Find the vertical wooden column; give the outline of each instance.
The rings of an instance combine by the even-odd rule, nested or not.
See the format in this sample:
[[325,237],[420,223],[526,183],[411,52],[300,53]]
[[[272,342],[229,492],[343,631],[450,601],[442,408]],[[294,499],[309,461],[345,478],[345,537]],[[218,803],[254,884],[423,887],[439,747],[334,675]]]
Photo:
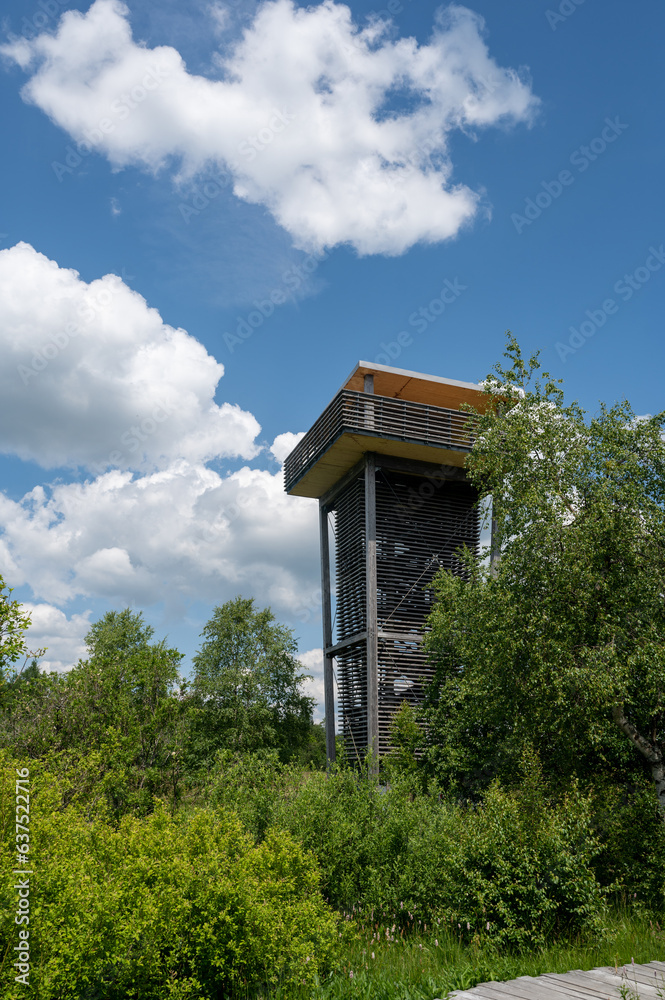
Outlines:
[[378,652],[377,629],[377,562],[376,539],[376,464],[374,455],[368,452],[365,459],[365,510],[366,572],[367,690],[367,732],[368,748],[374,753],[378,753],[379,748],[378,733]]
[[332,656],[328,652],[332,644],[332,625],[331,602],[329,536],[328,529],[328,509],[320,502],[319,507],[320,536],[323,642],[324,695],[325,713],[326,755],[329,764],[335,761],[335,716]]
[[[364,425],[366,429],[371,430],[375,429],[375,403],[373,399],[367,401],[365,404]],[[374,396],[374,376],[371,374],[365,374],[363,382],[363,390],[365,394]]]

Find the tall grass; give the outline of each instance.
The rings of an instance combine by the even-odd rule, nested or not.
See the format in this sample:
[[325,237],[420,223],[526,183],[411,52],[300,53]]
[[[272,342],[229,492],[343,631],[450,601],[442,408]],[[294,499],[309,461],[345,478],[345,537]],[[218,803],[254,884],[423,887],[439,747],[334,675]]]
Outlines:
[[392,924],[377,927],[361,917],[355,920],[358,938],[349,945],[341,968],[307,996],[320,1000],[430,1000],[445,998],[450,991],[468,989],[481,982],[492,980],[504,981],[526,975],[531,976],[604,966],[618,967],[629,962],[644,963],[655,960],[665,961],[665,934],[660,923],[644,915],[615,911],[608,913],[603,936],[595,939],[580,937],[566,941],[558,941],[537,951],[517,953],[497,949],[491,941],[478,939],[464,944],[457,929],[433,925],[404,937],[392,932]]

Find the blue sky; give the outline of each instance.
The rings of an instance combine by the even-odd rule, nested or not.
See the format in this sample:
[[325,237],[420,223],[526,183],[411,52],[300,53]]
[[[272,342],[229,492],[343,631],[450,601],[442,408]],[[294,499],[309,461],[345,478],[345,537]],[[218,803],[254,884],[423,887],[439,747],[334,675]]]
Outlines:
[[[298,433],[307,429],[360,358],[472,382],[481,379],[502,354],[507,328],[591,411],[603,400],[629,399],[639,414],[661,410],[665,258],[662,36],[665,14],[658,0],[643,0],[639,14],[619,0],[477,2],[467,7],[392,0],[389,11],[367,2],[301,7],[285,2],[120,3],[101,0],[91,7],[44,0],[5,6],[1,85],[4,122],[0,272],[0,474],[0,573],[33,610],[32,644],[50,647],[44,662],[63,670],[81,654],[86,625],[110,607],[133,606],[190,657],[213,606],[239,593],[256,598],[296,631],[305,663],[318,675],[320,659],[316,504],[282,495],[280,463]],[[453,286],[454,294],[441,313],[441,291]],[[397,336],[404,330],[411,340],[398,351]]]

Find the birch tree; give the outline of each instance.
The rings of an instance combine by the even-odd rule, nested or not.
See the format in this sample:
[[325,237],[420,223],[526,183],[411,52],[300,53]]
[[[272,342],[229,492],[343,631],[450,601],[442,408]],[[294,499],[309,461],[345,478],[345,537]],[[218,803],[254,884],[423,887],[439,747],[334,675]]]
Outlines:
[[285,761],[297,753],[309,737],[312,724],[313,699],[305,695],[302,689],[303,682],[308,678],[296,656],[297,644],[291,630],[277,622],[270,608],[256,609],[252,600],[240,596],[215,609],[202,634],[204,641],[193,659],[194,671],[193,690],[195,706],[192,722],[192,756],[210,763],[218,749],[228,749],[241,753],[252,752],[261,748],[274,748]]
[[541,371],[536,355],[526,362],[512,337],[506,350],[507,365],[498,365],[486,381],[486,410],[474,416],[476,436],[467,471],[483,497],[491,496],[501,558],[493,568],[469,558],[469,581],[443,573],[437,580],[438,597],[427,645],[437,669],[427,708],[434,756],[444,746],[451,766],[473,745],[477,768],[496,769],[492,755],[503,755],[504,766],[524,743],[539,749],[553,772],[570,770],[583,757],[597,774],[622,762],[627,774],[639,764],[651,777],[659,811],[665,820],[665,444],[662,437],[665,414],[638,418],[627,402],[603,406],[590,417],[575,403],[566,405],[560,383]]

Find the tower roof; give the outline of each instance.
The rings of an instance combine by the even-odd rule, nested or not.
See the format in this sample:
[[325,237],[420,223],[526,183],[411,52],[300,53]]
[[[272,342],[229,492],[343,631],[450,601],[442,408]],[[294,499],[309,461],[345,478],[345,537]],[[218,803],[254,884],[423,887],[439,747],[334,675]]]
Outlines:
[[483,402],[483,389],[480,385],[373,363],[359,361],[341,388],[362,392],[364,387],[364,375],[374,375],[374,393],[378,395],[424,403],[451,409],[458,409],[464,401],[481,409]]
[[[444,465],[463,466],[472,443],[468,430],[468,415],[459,409],[464,402],[480,409],[484,408],[486,397],[480,385],[377,364],[359,361],[329,405],[285,460],[285,489],[290,494],[320,498],[368,452]],[[372,376],[371,386],[365,391],[365,376]]]

